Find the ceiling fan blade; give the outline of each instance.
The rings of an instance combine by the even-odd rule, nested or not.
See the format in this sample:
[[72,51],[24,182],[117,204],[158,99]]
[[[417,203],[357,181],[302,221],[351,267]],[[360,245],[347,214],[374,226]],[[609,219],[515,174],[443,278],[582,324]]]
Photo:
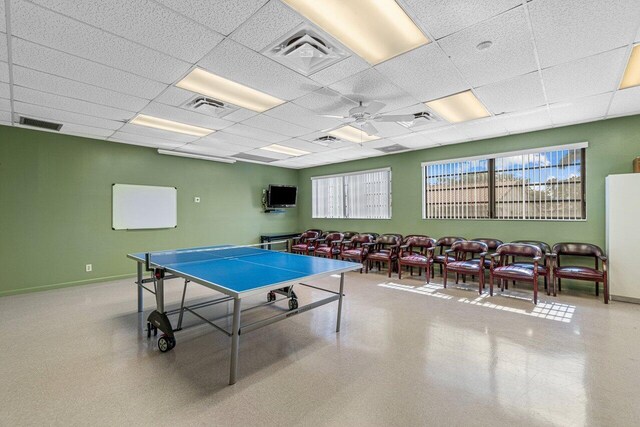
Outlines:
[[386,106],[386,104],[378,101],[373,101],[367,105],[366,108],[366,112],[372,115],[376,114]]
[[345,119],[349,118],[349,116],[345,116],[331,115],[319,115],[317,116],[331,118]]
[[361,126],[361,130],[371,136],[375,136],[378,132],[378,131],[371,123],[367,122],[366,122]]
[[375,117],[374,120],[378,122],[410,122],[415,120],[415,116],[412,114],[405,114],[403,115],[383,115]]

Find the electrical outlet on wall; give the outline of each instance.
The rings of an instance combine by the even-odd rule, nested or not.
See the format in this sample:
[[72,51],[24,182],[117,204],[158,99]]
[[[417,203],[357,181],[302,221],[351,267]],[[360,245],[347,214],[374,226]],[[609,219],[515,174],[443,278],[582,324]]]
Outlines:
[[86,272],[92,272],[92,264],[86,264],[85,269]]
[[196,197],[198,196],[194,197],[194,202],[196,203],[200,203],[200,197]]

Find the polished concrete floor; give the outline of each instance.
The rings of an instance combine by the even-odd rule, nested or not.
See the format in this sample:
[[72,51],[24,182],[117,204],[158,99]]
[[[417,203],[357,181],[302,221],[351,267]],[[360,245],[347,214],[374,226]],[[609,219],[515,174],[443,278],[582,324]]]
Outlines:
[[[566,293],[554,299],[543,294],[537,308],[530,301],[531,292],[520,288],[508,292],[508,296],[478,297],[473,286],[442,289],[439,278],[430,286],[413,276],[400,280],[376,273],[347,275],[342,331],[335,334],[336,303],[325,306],[242,336],[238,384],[228,387],[230,339],[206,324],[177,333],[177,348],[163,355],[143,331],[144,321],[136,312],[136,292],[131,280],[120,281],[0,298],[0,425],[7,425],[376,425],[511,425],[614,426],[640,424],[640,306],[613,301],[608,307],[590,294]],[[182,285],[174,280],[168,286],[168,301],[178,302]],[[187,297],[194,302],[212,293],[194,284]],[[302,303],[321,297],[319,292],[298,288]],[[337,288],[337,278],[327,278],[315,283]],[[185,315],[187,324],[196,324],[194,316]],[[147,311],[154,306],[149,296],[145,304]],[[258,308],[252,317],[268,314]]]

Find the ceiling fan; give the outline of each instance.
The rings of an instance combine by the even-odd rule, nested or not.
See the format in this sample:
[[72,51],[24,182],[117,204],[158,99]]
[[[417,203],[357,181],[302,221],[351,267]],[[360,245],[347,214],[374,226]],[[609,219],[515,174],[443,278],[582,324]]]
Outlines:
[[411,122],[416,119],[414,114],[390,115],[377,114],[387,105],[378,101],[373,101],[365,106],[360,100],[359,105],[350,109],[347,116],[326,115],[322,115],[323,117],[327,117],[343,119],[351,119],[348,123],[352,125],[356,125],[361,130],[369,135],[376,135],[378,132],[377,128],[371,122]]

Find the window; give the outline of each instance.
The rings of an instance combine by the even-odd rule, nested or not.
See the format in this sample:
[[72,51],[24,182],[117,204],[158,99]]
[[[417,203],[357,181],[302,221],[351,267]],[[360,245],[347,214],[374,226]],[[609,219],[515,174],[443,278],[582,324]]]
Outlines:
[[316,177],[312,177],[312,218],[347,218],[370,219],[391,219],[391,168],[365,171],[336,175]]
[[538,150],[533,150],[474,158],[423,163],[424,184],[424,219],[477,219],[490,218],[499,219],[580,220],[586,218],[585,195],[585,150],[588,143],[583,143]]

